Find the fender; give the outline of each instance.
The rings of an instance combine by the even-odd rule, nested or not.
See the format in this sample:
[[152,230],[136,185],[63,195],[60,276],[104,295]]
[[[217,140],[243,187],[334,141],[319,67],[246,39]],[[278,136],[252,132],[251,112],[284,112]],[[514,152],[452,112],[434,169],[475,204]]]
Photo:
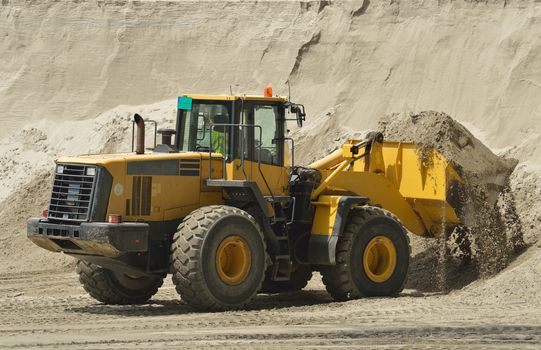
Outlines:
[[319,197],[317,202],[312,202],[316,207],[311,234],[309,239],[308,254],[308,261],[310,264],[323,265],[336,265],[336,247],[339,237],[343,232],[351,208],[355,206],[361,206],[368,203],[369,198],[360,196],[330,196],[324,195]]
[[257,210],[250,213],[256,220],[260,224],[268,244],[271,255],[276,255],[280,250],[280,246],[277,238],[269,223],[269,219],[272,215],[269,211],[268,204],[261,192],[255,181],[245,180],[234,180],[210,179],[206,181],[206,185],[210,187],[220,187],[228,195],[230,199],[248,203],[254,203]]

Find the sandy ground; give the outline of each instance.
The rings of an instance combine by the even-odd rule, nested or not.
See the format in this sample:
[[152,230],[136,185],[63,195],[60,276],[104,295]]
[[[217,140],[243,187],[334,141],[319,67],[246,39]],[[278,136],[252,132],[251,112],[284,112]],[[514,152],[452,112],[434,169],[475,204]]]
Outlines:
[[342,303],[331,302],[316,275],[305,291],[282,295],[259,295],[248,310],[216,314],[196,312],[179,301],[170,278],[148,305],[134,306],[112,306],[100,305],[86,295],[80,286],[74,273],[50,272],[0,275],[0,349],[99,349],[228,348],[307,348],[402,349],[407,348],[430,349],[457,349],[466,347],[472,349],[539,349],[541,342],[541,323],[539,308],[533,308],[530,302],[502,303],[498,300],[484,301],[460,298],[460,293],[446,295],[429,294],[407,289],[397,298],[364,299]]

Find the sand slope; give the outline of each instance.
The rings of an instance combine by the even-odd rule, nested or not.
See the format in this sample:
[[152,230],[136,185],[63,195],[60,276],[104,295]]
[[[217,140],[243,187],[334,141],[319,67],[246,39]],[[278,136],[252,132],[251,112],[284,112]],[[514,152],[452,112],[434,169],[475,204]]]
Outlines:
[[356,129],[375,127],[378,117],[391,112],[434,110],[442,111],[481,130],[492,148],[519,147],[515,152],[523,159],[540,159],[538,148],[541,128],[541,72],[539,66],[541,31],[538,21],[541,5],[532,0],[480,2],[446,1],[435,2],[366,0],[341,2],[319,1],[200,2],[196,1],[123,1],[65,2],[5,0],[0,8],[0,74],[1,135],[26,122],[43,118],[56,120],[90,118],[120,104],[138,105],[174,97],[178,92],[193,91],[228,93],[230,84],[235,92],[258,92],[270,82],[278,93],[286,94],[285,82],[290,79],[293,96],[307,105],[311,117],[337,111],[333,125],[346,124]]

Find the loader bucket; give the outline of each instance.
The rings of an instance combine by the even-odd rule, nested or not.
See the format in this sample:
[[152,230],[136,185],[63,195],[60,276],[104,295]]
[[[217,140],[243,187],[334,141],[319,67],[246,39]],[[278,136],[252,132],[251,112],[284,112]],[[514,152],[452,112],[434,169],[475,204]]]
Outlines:
[[401,194],[412,206],[419,215],[426,226],[433,235],[440,236],[446,227],[452,227],[460,223],[462,180],[455,168],[440,152],[433,148],[424,149],[412,143],[390,142],[383,142],[382,151],[384,166],[384,174],[389,181],[396,186]]
[[[369,197],[371,205],[378,205],[394,213],[410,231],[418,235],[438,237],[442,235],[445,229],[452,228],[460,223],[462,179],[451,163],[438,150],[431,148],[425,149],[413,143],[384,141],[374,143],[366,157],[355,160],[352,167],[335,175],[324,193],[346,191]],[[354,158],[350,146],[360,141],[352,140],[343,145],[342,149],[311,165],[321,171],[324,179],[332,173],[341,161]]]

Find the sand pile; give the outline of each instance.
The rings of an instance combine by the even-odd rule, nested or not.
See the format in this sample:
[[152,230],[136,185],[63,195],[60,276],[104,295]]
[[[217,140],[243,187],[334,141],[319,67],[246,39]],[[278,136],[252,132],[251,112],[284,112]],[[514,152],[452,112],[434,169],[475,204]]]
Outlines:
[[519,164],[511,176],[510,181],[510,186],[515,199],[517,212],[523,224],[524,238],[525,243],[529,246],[536,245],[541,248],[541,204],[539,200],[541,197],[541,166],[533,163],[525,162]]
[[18,187],[16,191],[7,197],[0,205],[0,244],[2,248],[0,252],[0,273],[15,273],[24,271],[51,270],[68,268],[73,269],[75,263],[74,259],[60,254],[53,254],[38,247],[26,238],[26,220],[30,217],[36,216],[48,207],[52,182],[52,170],[40,171],[34,171],[29,183]]
[[0,140],[0,202],[17,190],[19,186],[27,184],[35,176],[53,168],[53,161],[57,156],[131,151],[131,120],[135,112],[140,113],[144,118],[157,120],[160,126],[169,127],[174,124],[175,118],[174,99],[161,102],[144,106],[119,106],[109,111],[101,113],[93,119],[81,121],[53,121],[45,120],[27,125],[20,130]]
[[[434,112],[422,112],[417,114],[391,114],[381,120],[379,127],[386,139],[409,141],[419,143],[419,153],[423,157],[429,149],[435,147],[447,157],[461,174],[466,185],[461,194],[461,215],[467,225],[448,233],[445,239],[431,239],[412,237],[413,256],[407,288],[414,289],[424,292],[438,292],[461,288],[484,276],[490,276],[507,266],[524,247],[524,241],[528,246],[538,241],[539,233],[537,227],[541,221],[541,208],[536,201],[541,192],[541,182],[538,168],[522,163],[517,167],[517,160],[495,154],[465,127],[446,114]],[[326,114],[316,117],[314,122],[292,133],[296,141],[297,163],[308,164],[332,152],[349,138],[362,139],[368,131],[356,131],[342,125],[336,111],[331,109]]]
[[428,111],[415,114],[392,114],[381,120],[379,130],[384,133],[384,137],[389,140],[417,142],[419,146],[418,151],[421,157],[428,159],[427,151],[434,147],[438,149],[455,167],[465,182],[459,192],[459,202],[458,213],[464,224],[447,233],[448,242],[442,243],[443,256],[448,251],[465,262],[472,258],[477,265],[481,275],[489,275],[499,271],[507,265],[513,255],[524,248],[521,223],[516,211],[515,200],[509,184],[510,175],[518,162],[498,156],[476,138],[462,125],[444,113]]
[[344,126],[339,123],[339,119],[335,117],[336,111],[332,109],[321,116],[317,117],[307,123],[301,128],[295,128],[290,136],[295,140],[295,163],[299,165],[307,165],[328,155],[338,148],[349,139],[363,139],[368,131],[358,131]]

